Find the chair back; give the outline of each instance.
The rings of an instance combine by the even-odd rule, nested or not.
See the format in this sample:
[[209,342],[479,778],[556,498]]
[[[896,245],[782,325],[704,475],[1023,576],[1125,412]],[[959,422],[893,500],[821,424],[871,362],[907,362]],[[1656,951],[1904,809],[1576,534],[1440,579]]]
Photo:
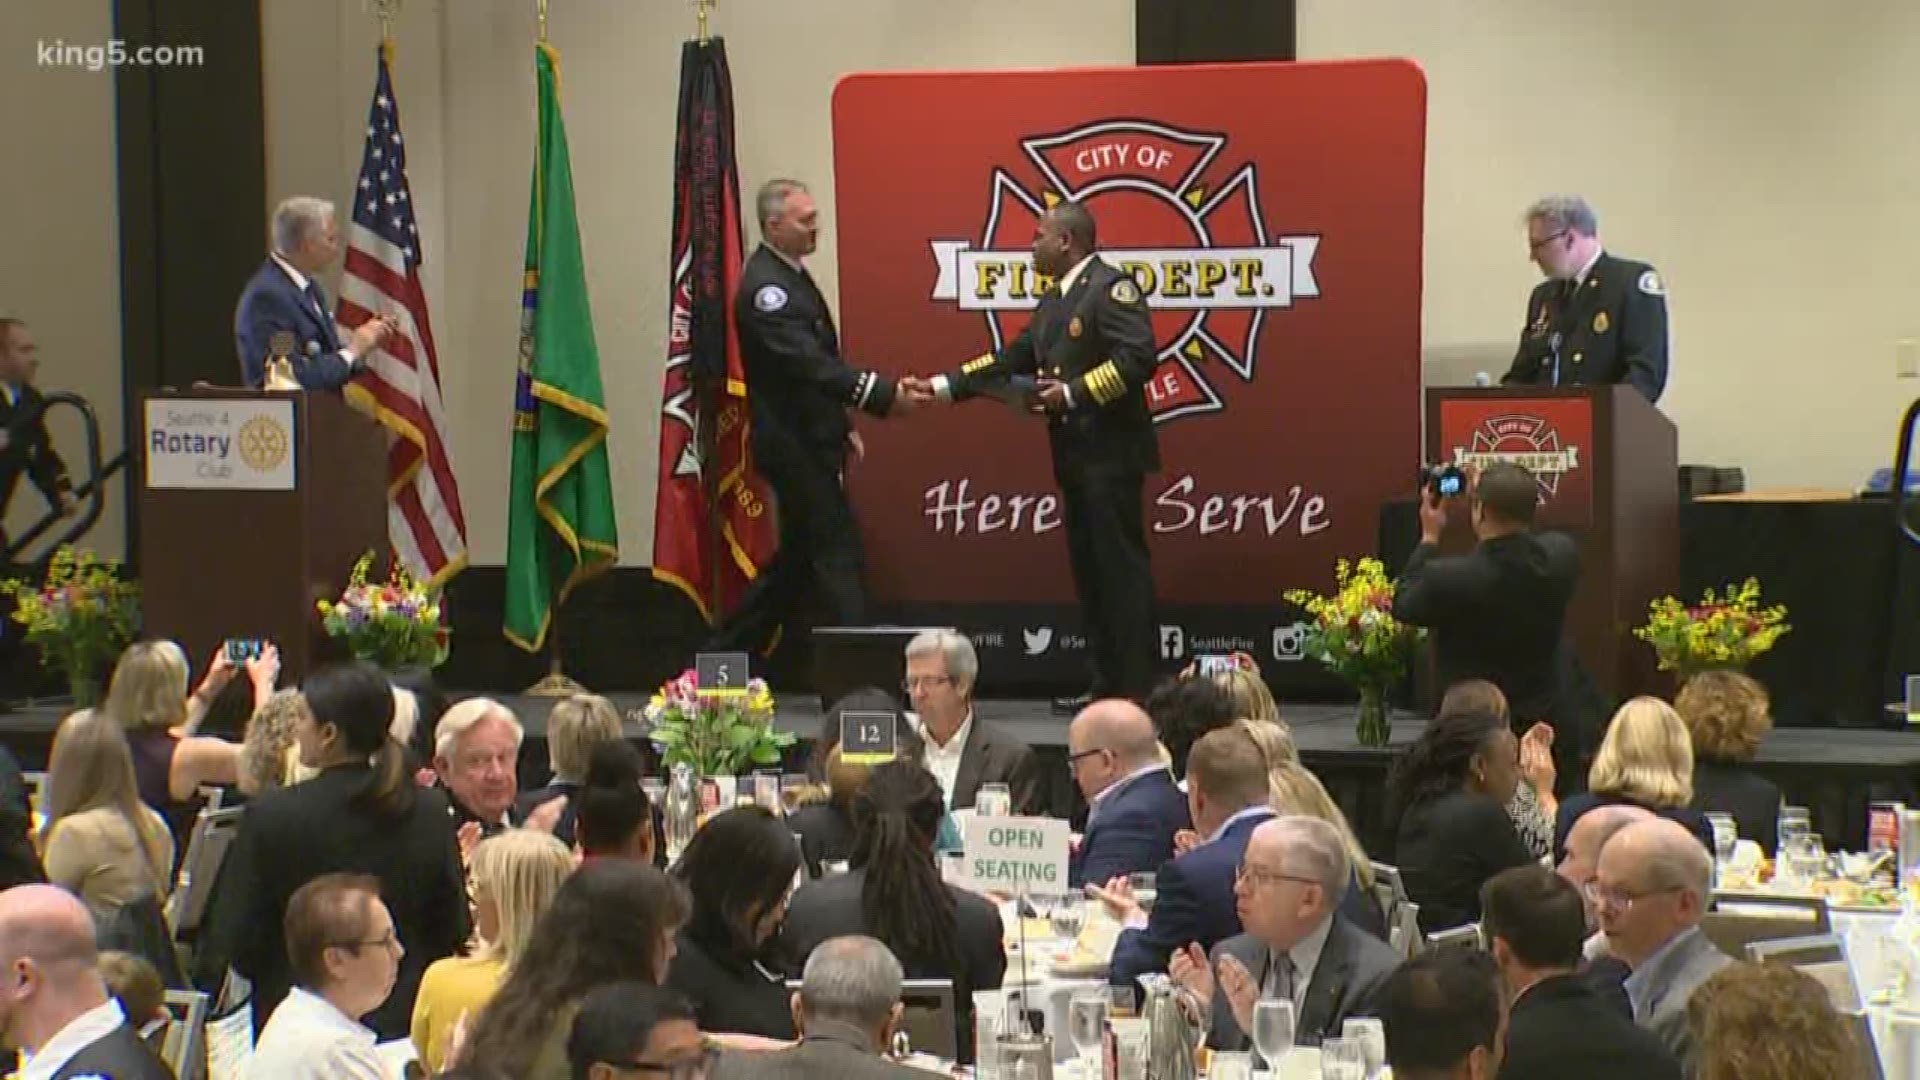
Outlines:
[[1716,895],[1713,909],[1704,914],[1700,929],[1720,950],[1736,960],[1746,958],[1750,943],[1825,935],[1831,932],[1830,914],[1823,899],[1728,893]]
[[1389,924],[1389,945],[1405,959],[1410,959],[1425,948],[1426,939],[1418,924],[1420,905],[1409,900],[1399,904]]
[[235,837],[244,806],[219,808],[205,808],[197,815],[173,893],[167,905],[167,920],[170,931],[176,941],[196,933],[201,926],[211,892],[217,882],[220,869]]
[[203,1080],[207,1075],[207,1061],[205,1031],[209,1007],[209,995],[198,991],[168,990],[165,995],[165,1006],[169,1016],[160,1053],[178,1080]]
[[947,1061],[957,1060],[960,1035],[954,987],[952,979],[909,979],[902,982],[901,1001],[904,1006],[901,1027],[908,1035],[914,1050]]
[[1475,951],[1482,949],[1483,945],[1480,924],[1470,923],[1437,932],[1427,937],[1424,951],[1446,951],[1450,950]]

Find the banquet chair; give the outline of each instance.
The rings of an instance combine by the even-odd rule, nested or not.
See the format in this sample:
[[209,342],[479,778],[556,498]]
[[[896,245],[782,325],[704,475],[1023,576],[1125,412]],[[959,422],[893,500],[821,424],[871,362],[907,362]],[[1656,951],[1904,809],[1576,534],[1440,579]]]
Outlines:
[[1830,914],[1824,900],[1814,897],[1786,897],[1750,894],[1716,894],[1713,906],[1703,917],[1700,926],[1703,933],[1725,954],[1737,960],[1746,958],[1749,943],[1825,935],[1832,930]]
[[189,837],[186,855],[181,863],[176,884],[166,906],[168,928],[177,944],[194,935],[200,928],[212,890],[217,882],[220,869],[235,837],[244,806],[202,809],[196,819]]
[[196,991],[168,990],[164,996],[168,1020],[160,1053],[178,1080],[203,1080],[207,1074],[205,1030],[209,1006],[208,994]]
[[1436,932],[1427,936],[1424,951],[1476,951],[1484,948],[1480,924],[1470,923]]

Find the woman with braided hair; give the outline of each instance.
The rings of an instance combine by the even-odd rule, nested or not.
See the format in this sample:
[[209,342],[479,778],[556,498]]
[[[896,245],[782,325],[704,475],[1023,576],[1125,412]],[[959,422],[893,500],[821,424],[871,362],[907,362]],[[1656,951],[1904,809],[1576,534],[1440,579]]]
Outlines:
[[788,906],[784,935],[790,957],[804,959],[819,944],[833,937],[858,934],[874,937],[889,946],[909,978],[952,978],[959,1017],[955,1043],[962,1064],[970,1062],[973,1043],[970,1005],[974,991],[1000,988],[1006,965],[998,911],[986,898],[943,882],[935,857],[935,840],[945,813],[944,795],[933,774],[915,763],[897,761],[875,768],[853,802],[854,845],[847,874],[830,875],[802,886]]
[[1440,714],[1400,759],[1389,784],[1388,821],[1396,826],[1396,857],[1409,898],[1418,904],[1421,930],[1431,933],[1475,922],[1480,918],[1480,891],[1485,882],[1500,871],[1535,860],[1519,837],[1505,809],[1519,781],[1518,743],[1504,718],[1490,709],[1472,707]]

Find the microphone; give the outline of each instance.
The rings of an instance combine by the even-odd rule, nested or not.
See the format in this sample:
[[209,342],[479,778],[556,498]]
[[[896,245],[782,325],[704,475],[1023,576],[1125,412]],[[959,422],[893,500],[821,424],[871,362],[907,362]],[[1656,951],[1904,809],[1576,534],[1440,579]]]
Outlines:
[[1492,386],[1492,379],[1490,373],[1484,370],[1475,372],[1473,379],[1473,386],[1480,388],[1484,388]]
[[1549,337],[1549,355],[1542,360],[1542,367],[1550,367],[1551,377],[1551,385],[1556,386],[1560,385],[1561,373],[1561,348],[1563,340],[1562,331],[1554,330]]

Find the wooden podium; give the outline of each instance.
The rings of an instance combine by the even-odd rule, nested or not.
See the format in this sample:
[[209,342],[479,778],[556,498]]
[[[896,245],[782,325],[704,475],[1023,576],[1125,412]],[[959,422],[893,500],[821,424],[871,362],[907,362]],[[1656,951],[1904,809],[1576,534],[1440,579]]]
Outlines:
[[285,685],[300,679],[330,652],[315,601],[338,596],[359,556],[372,550],[379,568],[387,566],[386,438],[382,427],[331,393],[210,390],[149,392],[141,402],[139,537],[146,636],[174,638],[186,649],[197,673],[226,638],[270,639],[280,650]]
[[[1646,622],[1649,601],[1678,589],[1680,545],[1676,428],[1634,388],[1619,385],[1591,387],[1432,388],[1427,391],[1426,446],[1429,461],[1458,463],[1512,460],[1529,468],[1539,479],[1543,502],[1536,527],[1567,532],[1579,540],[1582,571],[1567,626],[1581,661],[1602,692],[1620,699],[1660,689],[1652,648],[1632,637],[1632,629]],[[1461,552],[1474,543],[1464,509],[1451,515],[1446,547]]]

